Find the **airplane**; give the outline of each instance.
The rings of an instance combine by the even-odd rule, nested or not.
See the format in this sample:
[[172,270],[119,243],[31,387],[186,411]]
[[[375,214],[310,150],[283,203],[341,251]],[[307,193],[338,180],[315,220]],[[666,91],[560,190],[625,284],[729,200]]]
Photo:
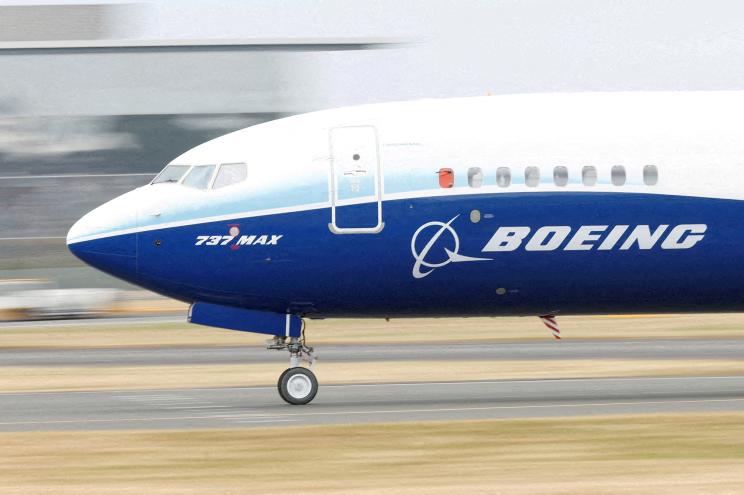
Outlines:
[[289,351],[290,364],[277,381],[279,395],[290,404],[307,404],[317,395],[318,383],[310,367],[316,356],[305,340],[304,323],[307,318],[387,318],[489,316],[539,316],[558,338],[556,315],[740,311],[744,303],[744,260],[739,242],[744,238],[744,141],[739,120],[744,113],[744,92],[672,92],[536,94],[433,99],[338,108],[288,117],[230,133],[191,149],[169,163],[150,183],[116,198],[82,217],[68,232],[69,251],[89,265],[144,288],[189,303],[190,323],[270,335],[267,348]]

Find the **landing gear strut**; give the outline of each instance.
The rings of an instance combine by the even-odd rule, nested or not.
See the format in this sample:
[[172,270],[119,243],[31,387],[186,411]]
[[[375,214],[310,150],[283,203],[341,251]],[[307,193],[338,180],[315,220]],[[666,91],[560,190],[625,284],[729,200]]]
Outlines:
[[[304,332],[302,338],[277,336],[267,342],[267,349],[282,350],[287,349],[290,354],[290,367],[280,375],[277,385],[279,394],[283,400],[292,405],[302,405],[311,402],[317,394],[318,388],[318,383],[314,374],[311,370],[316,358],[313,352],[313,348],[305,345]],[[300,366],[302,362],[308,363],[309,368]]]

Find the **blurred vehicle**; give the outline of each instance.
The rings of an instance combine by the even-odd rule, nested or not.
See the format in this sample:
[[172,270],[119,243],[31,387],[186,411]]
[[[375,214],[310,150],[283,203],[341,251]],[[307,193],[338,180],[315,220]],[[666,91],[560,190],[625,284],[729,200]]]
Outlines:
[[99,316],[107,314],[113,305],[119,298],[121,290],[113,289],[56,289],[51,281],[35,279],[16,279],[14,280],[0,280],[0,320],[41,319]]

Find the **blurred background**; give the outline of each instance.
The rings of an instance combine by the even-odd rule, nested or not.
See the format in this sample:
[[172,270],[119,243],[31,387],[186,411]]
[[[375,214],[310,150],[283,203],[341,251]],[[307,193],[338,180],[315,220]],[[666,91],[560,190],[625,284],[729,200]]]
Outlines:
[[342,0],[244,0],[49,1],[0,1],[0,319],[32,318],[180,309],[82,265],[67,252],[64,236],[74,221],[91,209],[128,190],[147,183],[170,160],[195,145],[228,132],[287,115],[336,106],[419,98],[531,92],[705,89],[741,89],[744,76],[744,5],[737,1],[639,0],[419,0],[366,2]]

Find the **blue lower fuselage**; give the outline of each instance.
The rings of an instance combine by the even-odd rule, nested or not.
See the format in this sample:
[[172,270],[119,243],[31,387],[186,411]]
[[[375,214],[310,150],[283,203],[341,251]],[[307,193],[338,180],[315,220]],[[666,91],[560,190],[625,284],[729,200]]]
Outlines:
[[[744,306],[743,261],[739,246],[744,237],[741,219],[744,208],[742,201],[652,194],[551,192],[522,194],[482,194],[391,200],[382,203],[383,230],[375,234],[337,234],[329,230],[330,207],[149,230],[77,243],[69,246],[78,257],[108,273],[168,296],[190,302],[200,301],[281,313],[289,312],[311,316],[449,316],[721,311],[738,311]],[[586,250],[563,250],[570,237],[554,250],[527,251],[524,244],[512,251],[486,252],[482,251],[500,226],[526,226],[533,232],[543,226],[569,226],[573,234],[582,226],[642,225],[656,229],[659,225],[707,224],[704,237],[688,249],[662,249],[660,241],[648,250],[637,245],[621,250],[622,237],[612,249],[598,250],[602,237]],[[364,227],[377,214],[376,202],[339,208],[350,227]],[[417,229],[430,222],[442,225],[450,226],[426,248],[438,230],[436,225],[422,231],[411,246]],[[417,259],[425,263],[418,266],[420,277],[413,276]]]

